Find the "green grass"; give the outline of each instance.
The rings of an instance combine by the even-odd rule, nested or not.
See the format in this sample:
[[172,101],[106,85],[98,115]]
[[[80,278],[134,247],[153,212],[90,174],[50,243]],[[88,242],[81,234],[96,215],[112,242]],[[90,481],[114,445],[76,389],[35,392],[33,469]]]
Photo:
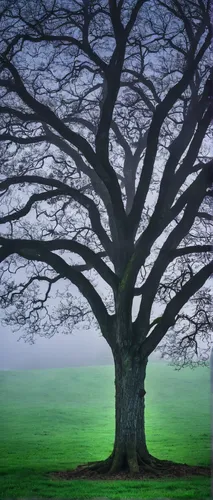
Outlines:
[[[70,498],[90,498],[94,497],[123,498],[144,498],[148,499],[161,497],[194,499],[210,497],[210,478],[197,478],[184,480],[154,481],[107,481],[101,482],[79,481],[55,481],[46,476],[47,471],[70,469],[83,462],[106,458],[111,451],[114,435],[114,371],[112,366],[8,372],[0,372],[0,415],[1,441],[0,446],[1,498],[23,497]],[[193,371],[186,369],[178,372],[164,363],[150,363],[147,370],[146,397],[146,421],[147,439],[150,452],[160,458],[200,465],[210,465],[210,380],[208,368],[199,368]]]

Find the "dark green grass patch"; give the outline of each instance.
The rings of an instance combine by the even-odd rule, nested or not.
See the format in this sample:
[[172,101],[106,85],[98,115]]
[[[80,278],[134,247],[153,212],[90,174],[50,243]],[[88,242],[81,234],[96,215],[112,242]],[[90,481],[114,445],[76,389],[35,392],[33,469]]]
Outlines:
[[[0,372],[0,402],[1,408],[0,425],[1,429],[0,462],[1,481],[0,488],[2,498],[16,497],[77,498],[107,497],[112,498],[156,498],[161,497],[197,499],[210,496],[210,478],[199,478],[163,481],[91,481],[55,481],[46,476],[46,472],[73,468],[80,463],[105,458],[112,450],[114,434],[114,371],[112,366],[11,372]],[[200,368],[193,371],[186,369],[179,372],[163,363],[150,363],[147,371],[146,396],[146,425],[148,445],[151,453],[160,458],[196,465],[210,465],[210,385],[209,368]]]

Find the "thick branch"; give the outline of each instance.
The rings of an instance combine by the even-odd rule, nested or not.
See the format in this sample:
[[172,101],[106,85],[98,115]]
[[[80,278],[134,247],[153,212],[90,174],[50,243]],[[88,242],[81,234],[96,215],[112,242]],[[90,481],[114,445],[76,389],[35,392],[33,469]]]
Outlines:
[[[93,267],[107,283],[111,286],[115,292],[117,288],[118,280],[116,276],[106,264],[102,261],[101,257],[104,253],[102,252],[98,254],[94,252],[88,247],[80,243],[73,240],[64,239],[46,240],[43,241],[39,240],[12,239],[12,244],[13,250],[18,252],[24,248],[26,253],[28,249],[30,253],[33,252],[43,252],[43,250],[53,251],[62,250],[67,250],[77,254],[84,259],[86,263]],[[0,237],[0,244],[8,248],[11,244],[11,241],[5,238]],[[77,269],[76,265],[74,269]],[[78,268],[80,270],[79,265]]]
[[4,181],[0,183],[0,191],[6,189],[12,185],[24,183],[32,184],[36,183],[37,184],[49,186],[54,188],[54,187],[62,191],[64,195],[70,196],[88,210],[92,226],[92,228],[97,235],[106,251],[112,260],[112,252],[111,241],[105,231],[101,223],[100,219],[100,215],[98,210],[94,202],[88,197],[76,189],[67,185],[60,181],[50,178],[46,178],[39,176],[33,176],[27,175],[25,176],[16,176],[9,178]]
[[137,0],[136,4],[133,8],[131,13],[130,18],[126,26],[125,31],[125,33],[128,37],[130,33],[135,24],[138,14],[142,7],[148,0]]
[[47,136],[43,135],[38,136],[24,137],[16,136],[6,133],[2,133],[4,134],[0,134],[0,141],[5,141],[13,142],[19,144],[35,144],[47,140]]
[[100,162],[98,162],[95,152],[88,142],[79,134],[73,131],[69,128],[63,122],[48,106],[43,104],[34,98],[27,90],[15,66],[9,60],[4,60],[4,64],[10,71],[14,79],[15,84],[9,81],[4,85],[10,88],[12,86],[24,103],[28,106],[35,112],[42,122],[46,123],[59,133],[66,140],[72,143],[76,148],[80,150],[87,160],[92,166],[108,188],[111,183],[111,180],[108,174],[103,168]]
[[[211,245],[192,245],[190,246],[177,248],[176,250],[171,250],[170,257],[170,262],[174,259],[186,255],[205,253],[212,253],[213,251],[213,244]],[[144,288],[142,284],[141,286],[134,289],[134,295],[137,296],[141,296],[144,291]]]
[[[204,167],[193,183],[183,192],[169,211],[167,206],[167,211],[163,213],[162,207],[156,208],[148,226],[137,241],[134,254],[128,268],[128,277],[129,275],[128,283],[135,279],[140,268],[149,254],[153,244],[156,239],[168,225],[171,222],[177,217],[184,208],[187,205],[195,208],[199,199],[200,199],[200,205],[207,192],[207,188],[211,183],[211,174],[213,161],[211,159]],[[193,205],[193,200],[196,199],[196,204]],[[181,176],[185,171],[181,169]],[[197,215],[195,210],[194,215],[194,219]],[[159,213],[161,213],[161,218],[159,221]],[[134,271],[130,273],[130,267]],[[185,167],[187,169],[187,162]]]
[[199,253],[204,253],[213,252],[213,243],[212,245],[208,244],[204,245],[193,245],[185,247],[177,248],[176,250],[172,250],[171,253],[171,258],[174,259],[181,256],[186,255],[194,254]]
[[[168,223],[175,219],[180,213],[190,198],[191,196],[191,192],[193,191],[193,187],[194,183],[193,183],[181,194],[175,203],[170,210]],[[206,177],[206,193],[205,193],[207,196],[207,188],[209,187],[210,183],[210,175],[212,168],[213,164],[213,160],[210,160],[206,165],[205,163],[205,168],[201,171]],[[181,174],[185,172],[181,171]],[[196,179],[194,182],[198,181]],[[178,173],[177,171],[177,175],[178,177]],[[200,178],[199,175],[198,178]]]
[[39,118],[36,113],[26,113],[12,108],[8,106],[0,106],[0,113],[3,114],[9,114],[10,116],[14,116],[18,118],[23,121],[28,122],[28,121],[32,122],[36,122],[40,121]]
[[[185,118],[180,132],[170,145],[169,150],[170,154],[165,166],[161,181],[159,195],[155,210],[158,214],[162,210],[162,205],[168,210],[178,192],[179,188],[186,178],[196,158],[212,117],[212,113],[210,109],[208,97],[209,91],[209,82],[207,79],[202,96],[200,99],[193,97],[190,104],[187,114]],[[189,145],[187,153],[180,167],[177,175],[174,175],[182,156]],[[204,113],[207,107],[206,113]]]
[[142,172],[133,204],[132,209],[129,215],[129,227],[136,232],[149,188],[152,176],[154,163],[156,156],[160,131],[163,123],[170,110],[181,95],[186,89],[194,74],[200,61],[211,42],[211,34],[210,30],[205,40],[196,57],[192,57],[188,63],[185,71],[182,77],[177,84],[170,89],[161,103],[156,107],[150,127],[147,139],[147,147]]
[[44,192],[36,194],[33,194],[29,199],[25,206],[21,209],[16,211],[11,214],[5,215],[7,216],[0,217],[0,224],[4,224],[8,222],[10,222],[14,220],[17,220],[27,215],[30,211],[34,203],[38,201],[44,201],[50,199],[54,197],[63,195],[64,193],[63,191],[59,190],[54,190],[50,192]]
[[10,252],[10,254],[19,253],[21,256],[30,260],[35,260],[43,262],[49,265],[61,276],[71,281],[79,290],[89,303],[94,314],[100,326],[102,332],[104,336],[109,343],[112,341],[111,336],[111,319],[101,298],[90,282],[85,276],[68,264],[59,256],[50,252],[43,246],[39,245],[37,249],[35,247],[29,254],[23,249],[19,248],[19,250],[14,248],[14,240],[5,242],[4,239],[0,238],[0,244],[3,243],[5,250]]
[[197,216],[199,219],[203,219],[213,221],[213,216],[210,214],[206,212],[198,212]]
[[160,252],[144,285],[143,286],[141,303],[137,319],[135,323],[138,336],[140,333],[140,326],[142,321],[148,325],[150,316],[151,308],[161,279],[172,258],[173,251],[178,251],[177,248],[183,239],[188,233],[194,222],[199,207],[202,202],[205,195],[207,184],[205,173],[202,171],[191,186],[190,197],[186,206],[183,217],[171,232],[163,245]]
[[[105,185],[107,189],[112,202],[113,212],[118,236],[118,240],[123,239],[126,228],[126,216],[122,200],[121,191],[116,174],[108,159],[108,152],[102,150],[103,140],[105,145],[109,143],[104,141],[106,140],[105,132],[108,136],[112,113],[119,86],[119,80],[116,86],[111,73],[111,90],[108,95],[109,101],[105,109],[106,115],[110,118],[107,126],[105,118],[101,118],[96,138],[96,146],[98,157],[88,142],[82,136],[68,128],[63,121],[58,118],[54,112],[47,106],[41,103],[32,96],[27,90],[15,66],[7,60],[3,59],[4,64],[10,71],[14,79],[15,83],[8,81],[3,83],[6,87],[16,91],[20,98],[38,115],[41,120],[49,125],[61,135],[66,140],[72,143],[84,156],[96,172]],[[114,97],[111,103],[111,92],[113,92]],[[119,70],[116,71],[120,74]],[[104,126],[102,131],[103,124]]]
[[119,42],[119,38],[124,34],[124,29],[123,25],[121,21],[120,14],[120,10],[119,10],[117,5],[116,4],[116,0],[109,0],[109,3],[110,15],[113,28],[116,41]]
[[[106,170],[111,171],[112,180],[111,189],[111,194],[113,197],[116,210],[120,220],[119,226],[117,226],[118,230],[119,239],[123,240],[126,239],[126,216],[123,205],[120,187],[115,174],[109,163],[109,132],[112,121],[115,104],[120,87],[121,79],[126,47],[128,36],[136,21],[137,15],[143,4],[147,0],[138,0],[135,6],[132,10],[129,22],[128,22],[124,31],[121,23],[118,9],[114,0],[110,0],[110,8],[114,32],[116,32],[116,46],[106,73],[105,74],[105,88],[100,120],[96,136],[96,150],[100,161],[102,161]],[[120,233],[120,226],[122,230]]]

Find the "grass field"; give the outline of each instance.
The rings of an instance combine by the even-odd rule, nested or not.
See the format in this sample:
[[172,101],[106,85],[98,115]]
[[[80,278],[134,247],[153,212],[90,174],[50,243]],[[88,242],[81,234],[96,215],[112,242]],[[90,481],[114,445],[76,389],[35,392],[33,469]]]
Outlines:
[[[114,371],[112,366],[88,367],[11,372],[0,372],[0,418],[1,440],[0,448],[1,498],[23,497],[70,498],[90,498],[94,497],[154,499],[160,497],[196,499],[210,497],[210,478],[197,478],[188,480],[150,481],[114,481],[94,482],[77,480],[73,481],[55,481],[46,476],[47,471],[70,469],[83,462],[106,458],[112,448],[114,433]],[[200,465],[210,465],[210,380],[208,368],[199,368],[193,371],[186,369],[178,372],[164,363],[150,363],[147,370],[146,397],[146,424],[148,445],[151,453],[160,458]]]

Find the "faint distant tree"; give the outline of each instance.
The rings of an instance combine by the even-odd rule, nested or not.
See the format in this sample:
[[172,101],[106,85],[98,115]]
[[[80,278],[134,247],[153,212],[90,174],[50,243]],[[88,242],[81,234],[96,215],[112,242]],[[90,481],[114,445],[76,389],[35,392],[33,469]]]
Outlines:
[[113,473],[127,466],[132,474],[138,472],[140,466],[150,469],[158,467],[159,460],[151,456],[146,445],[144,425],[144,382],[148,357],[158,347],[179,366],[208,360],[211,331],[211,297],[209,281],[212,271],[212,215],[211,208],[213,171],[212,148],[212,88],[210,58],[211,32],[209,0],[55,0],[2,0],[1,5],[1,73],[0,77],[1,165],[0,179],[2,232],[0,237],[1,277],[1,305],[5,312],[5,322],[19,328],[27,340],[33,342],[36,334],[50,336],[60,329],[70,332],[77,323],[84,321],[90,325],[91,313],[112,351],[115,365],[116,407],[116,432],[113,452],[107,460],[89,467]]

